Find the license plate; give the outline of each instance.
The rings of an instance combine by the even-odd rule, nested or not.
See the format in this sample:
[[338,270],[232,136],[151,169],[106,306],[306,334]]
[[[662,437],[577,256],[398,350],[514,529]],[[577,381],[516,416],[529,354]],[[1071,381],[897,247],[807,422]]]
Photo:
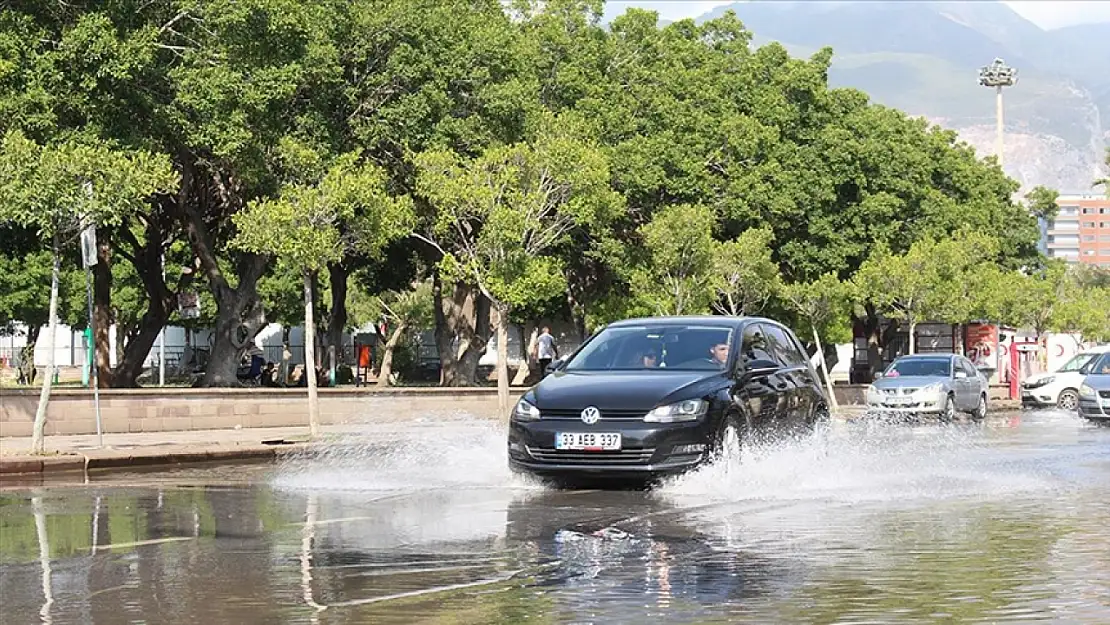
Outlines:
[[886,404],[895,406],[902,405],[906,405],[912,403],[913,399],[912,397],[891,397],[886,399]]
[[557,432],[555,440],[555,449],[560,450],[575,450],[598,451],[621,450],[621,433],[569,432]]
[[1105,408],[1110,408],[1110,398],[1102,398],[1101,401],[1101,406]]

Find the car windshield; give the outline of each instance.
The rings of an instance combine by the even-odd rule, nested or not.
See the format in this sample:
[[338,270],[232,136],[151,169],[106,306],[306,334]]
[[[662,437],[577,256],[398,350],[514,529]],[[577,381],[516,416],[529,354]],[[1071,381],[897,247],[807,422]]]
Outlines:
[[884,374],[884,377],[921,376],[932,377],[949,377],[951,369],[951,360],[947,358],[910,358],[895,361]]
[[725,368],[732,339],[732,329],[725,327],[670,325],[666,326],[624,326],[607,328],[582,348],[565,366],[565,371],[608,371],[665,369],[670,370],[719,370]]
[[1079,353],[1056,371],[1061,373],[1068,372],[1076,372],[1099,355],[1095,353]]

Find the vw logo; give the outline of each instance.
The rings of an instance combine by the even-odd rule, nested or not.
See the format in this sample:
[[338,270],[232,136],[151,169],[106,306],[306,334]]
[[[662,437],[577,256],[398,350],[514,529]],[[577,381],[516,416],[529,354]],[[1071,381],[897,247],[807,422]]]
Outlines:
[[593,406],[589,406],[582,411],[580,416],[584,424],[591,425],[599,421],[600,417],[601,417],[599,409]]

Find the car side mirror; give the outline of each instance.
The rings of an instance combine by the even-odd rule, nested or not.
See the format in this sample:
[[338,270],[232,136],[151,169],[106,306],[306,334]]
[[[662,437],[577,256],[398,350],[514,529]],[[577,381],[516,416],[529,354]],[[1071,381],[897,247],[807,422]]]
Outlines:
[[550,374],[558,370],[564,363],[564,359],[556,359],[549,363],[544,373],[546,374]]
[[755,359],[746,363],[744,369],[744,375],[748,377],[764,377],[772,374],[780,370],[781,366],[777,362],[765,359]]
[[957,371],[955,374],[955,379],[964,379],[968,378],[968,374],[966,372],[962,371]]
[[873,380],[878,380],[882,378],[883,378],[883,372],[881,371],[876,371],[873,376]]

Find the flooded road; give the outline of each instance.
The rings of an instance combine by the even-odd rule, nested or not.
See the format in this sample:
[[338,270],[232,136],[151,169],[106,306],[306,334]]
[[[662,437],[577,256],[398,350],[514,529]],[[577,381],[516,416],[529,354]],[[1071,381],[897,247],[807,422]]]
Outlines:
[[456,421],[418,424],[389,434],[367,427],[319,457],[285,462],[95,476],[90,483],[0,491],[0,603],[3,623],[505,623],[883,623],[1053,621],[1075,623],[1110,623],[1110,428],[1092,426],[1067,413],[1049,411],[995,416],[980,424],[897,426],[837,424],[827,436],[752,451],[740,466],[708,468],[649,491],[556,491],[507,473],[503,429],[478,422]]

